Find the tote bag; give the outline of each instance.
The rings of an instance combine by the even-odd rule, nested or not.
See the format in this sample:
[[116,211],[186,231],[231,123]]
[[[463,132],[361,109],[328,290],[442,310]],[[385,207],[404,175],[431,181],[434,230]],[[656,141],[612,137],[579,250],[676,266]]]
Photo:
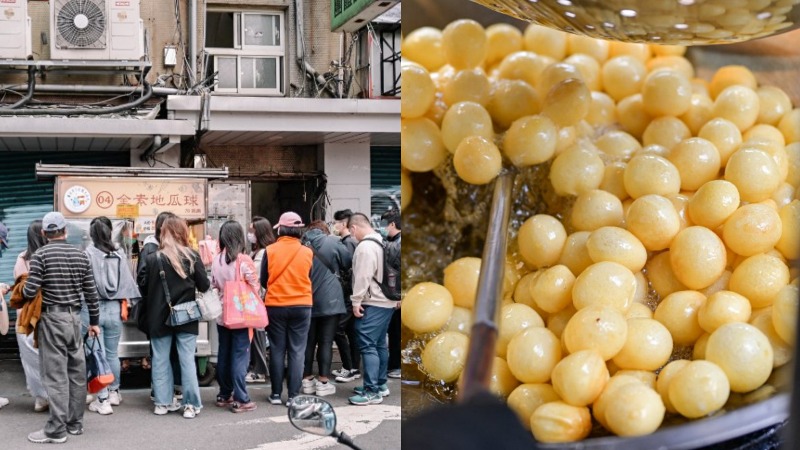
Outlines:
[[250,288],[247,282],[241,278],[241,270],[240,259],[237,258],[235,270],[235,278],[225,282],[222,317],[222,325],[227,328],[231,329],[252,328],[263,328],[267,326],[268,320],[266,309],[264,304]]
[[[86,346],[87,355],[86,359],[87,375],[87,389],[89,393],[97,393],[114,381],[114,376],[108,363],[103,348],[97,343],[97,338],[91,339],[91,345]],[[84,338],[84,342],[88,341],[88,333]]]

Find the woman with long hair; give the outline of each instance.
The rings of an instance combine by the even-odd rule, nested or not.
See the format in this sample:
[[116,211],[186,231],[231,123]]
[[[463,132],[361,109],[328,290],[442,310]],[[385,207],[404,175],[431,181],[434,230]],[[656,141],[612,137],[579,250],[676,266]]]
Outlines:
[[[287,375],[288,398],[287,405],[299,394],[302,379],[305,350],[311,317],[312,289],[310,276],[313,254],[311,250],[303,245],[300,240],[304,231],[304,225],[299,215],[293,212],[282,213],[277,226],[278,232],[278,240],[266,249],[266,264],[261,265],[260,278],[262,287],[266,288],[265,302],[269,314],[270,322],[267,329],[270,345],[270,373],[272,392],[268,400],[273,404],[282,404],[281,397],[285,371]],[[288,369],[283,365],[288,358]]]
[[[150,337],[152,352],[152,381],[155,400],[155,414],[162,415],[184,408],[183,417],[193,419],[202,408],[195,362],[195,354],[198,331],[198,320],[174,327],[165,324],[171,312],[167,300],[167,289],[172,306],[194,301],[196,289],[205,293],[211,286],[199,254],[189,247],[188,239],[189,231],[185,221],[175,216],[165,220],[160,231],[158,251],[146,257],[144,273],[140,274],[139,283],[145,302],[145,320]],[[170,350],[173,340],[177,342],[178,358],[180,362],[183,399],[180,405],[173,396],[173,374],[170,365]]]
[[[156,252],[159,247],[159,240],[161,229],[165,220],[169,218],[177,218],[175,214],[169,211],[163,211],[156,216],[154,234],[146,237],[139,255],[137,266],[137,281],[140,281],[140,277],[146,272],[146,262],[147,256]],[[174,342],[170,355],[170,360],[175,384],[174,389],[176,398],[181,399],[182,395],[180,391],[181,377],[180,365],[177,355],[177,349]],[[147,357],[142,358],[142,367],[146,369],[152,369]],[[150,353],[152,356],[152,346]]]
[[[267,354],[267,338],[265,329],[255,329],[250,349],[250,362],[248,368],[248,373],[244,380],[249,383],[262,383],[266,381],[268,375]],[[248,232],[248,240],[252,247],[252,252],[251,256],[257,270],[259,271],[266,252],[266,247],[275,242],[275,237],[272,230],[272,225],[267,218],[259,216],[254,216]],[[261,290],[259,297],[264,298],[264,292]]]
[[251,256],[257,268],[263,259],[266,247],[276,241],[272,228],[272,225],[268,219],[260,216],[254,216],[252,219],[247,237],[252,249]]
[[[41,382],[40,372],[39,351],[33,344],[33,333],[27,335],[19,332],[16,335],[27,386],[30,393],[35,398],[34,411],[39,412],[46,411],[49,406],[47,393]],[[18,255],[13,271],[13,276],[15,280],[23,274],[28,274],[31,256],[41,247],[45,245],[47,241],[42,232],[42,220],[33,220],[27,230],[27,249]]]
[[[233,413],[237,413],[255,410],[257,406],[251,399],[247,391],[245,379],[249,357],[251,329],[229,329],[224,326],[220,316],[217,320],[219,344],[217,367],[217,378],[219,389],[215,404],[219,407],[230,407]],[[251,258],[246,253],[245,237],[241,226],[237,221],[229,220],[224,223],[220,229],[219,236],[220,253],[212,261],[212,287],[219,290],[221,298],[224,298],[226,282],[239,278],[245,280],[254,294],[258,295],[259,289],[258,274]]]
[[[100,301],[99,307],[100,311],[101,345],[114,377],[114,381],[98,393],[96,398],[89,404],[89,410],[104,415],[113,414],[112,406],[120,405],[122,400],[119,392],[120,380],[120,362],[118,356],[118,348],[122,330],[121,302],[125,298],[135,303],[141,296],[138,287],[129,268],[127,256],[122,249],[117,249],[112,240],[112,222],[103,215],[90,221],[90,236],[93,243],[85,251],[91,265],[96,287]],[[89,325],[89,312],[84,303],[81,313],[82,324],[86,329]]]

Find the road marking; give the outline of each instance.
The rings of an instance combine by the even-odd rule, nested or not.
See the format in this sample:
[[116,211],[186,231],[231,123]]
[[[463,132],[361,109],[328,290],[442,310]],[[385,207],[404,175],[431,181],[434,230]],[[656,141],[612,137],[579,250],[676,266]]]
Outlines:
[[[367,407],[359,406],[349,406],[339,407],[335,409],[337,420],[337,430],[342,431],[352,438],[368,433],[373,430],[385,420],[401,420],[401,407],[389,405],[371,405]],[[294,450],[313,450],[331,447],[337,444],[336,438],[318,436],[306,433],[294,435],[292,439],[262,444],[252,450],[284,450],[290,448]],[[284,415],[238,422],[235,424],[248,424],[269,422],[280,423],[289,423],[288,415]]]

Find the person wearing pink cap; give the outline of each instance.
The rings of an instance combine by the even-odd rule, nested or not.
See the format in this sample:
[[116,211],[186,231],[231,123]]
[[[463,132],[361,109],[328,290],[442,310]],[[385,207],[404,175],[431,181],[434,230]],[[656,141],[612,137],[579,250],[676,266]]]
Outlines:
[[300,391],[304,365],[305,349],[311,320],[312,298],[312,286],[310,276],[313,257],[313,251],[301,243],[305,225],[299,215],[293,212],[284,212],[275,226],[278,237],[276,242],[268,246],[262,261],[260,278],[262,286],[266,289],[265,303],[269,316],[269,323],[267,333],[270,344],[270,355],[269,368],[272,390],[268,400],[273,404],[281,404],[284,374],[284,361],[288,360],[287,380],[288,394],[287,406]]

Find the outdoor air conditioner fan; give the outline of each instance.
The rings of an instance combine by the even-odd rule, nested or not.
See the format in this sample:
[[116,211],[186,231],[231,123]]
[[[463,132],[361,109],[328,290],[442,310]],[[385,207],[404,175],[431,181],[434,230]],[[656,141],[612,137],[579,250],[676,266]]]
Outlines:
[[106,48],[106,6],[104,0],[62,0],[57,2],[56,11],[56,24],[57,36],[56,43],[59,48],[90,49],[101,49]]

